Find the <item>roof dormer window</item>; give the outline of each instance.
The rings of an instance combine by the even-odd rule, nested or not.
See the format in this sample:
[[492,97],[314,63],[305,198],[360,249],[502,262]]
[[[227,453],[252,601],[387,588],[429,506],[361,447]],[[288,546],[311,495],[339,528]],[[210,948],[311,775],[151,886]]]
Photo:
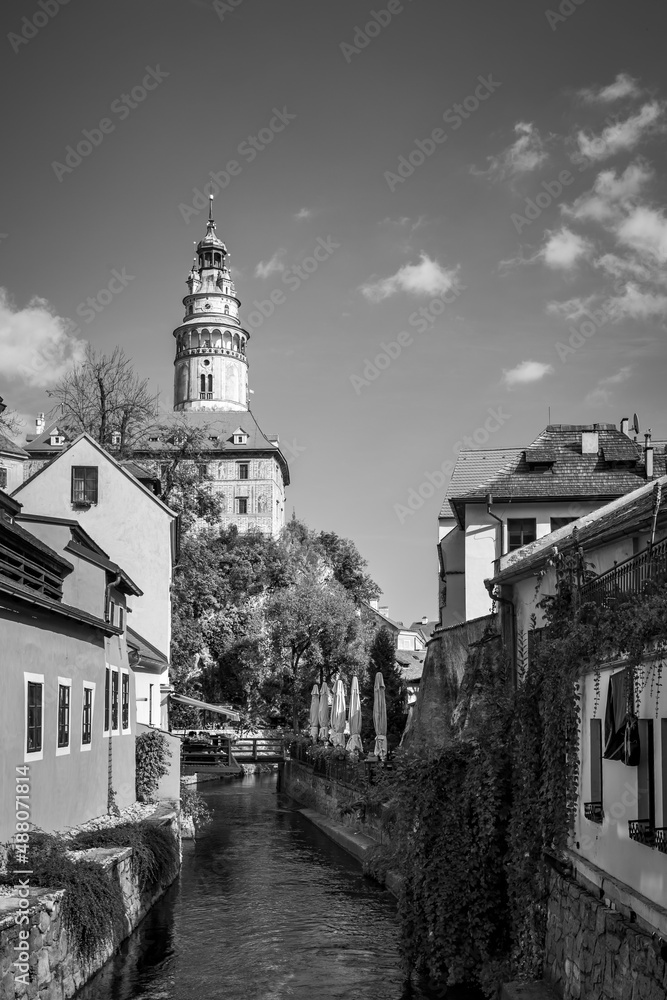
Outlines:
[[236,445],[244,445],[247,443],[248,437],[247,433],[243,429],[239,427],[234,431],[233,436],[233,443]]
[[524,454],[529,471],[534,472],[547,472],[552,471],[556,458],[555,452],[547,448],[532,448],[526,450]]
[[56,427],[51,433],[49,439],[49,444],[52,446],[62,446],[65,442],[65,438]]

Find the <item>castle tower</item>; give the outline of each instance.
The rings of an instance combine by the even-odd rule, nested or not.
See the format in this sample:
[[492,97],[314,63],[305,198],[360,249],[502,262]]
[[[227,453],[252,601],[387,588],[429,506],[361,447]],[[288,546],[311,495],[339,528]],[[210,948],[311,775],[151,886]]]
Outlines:
[[212,201],[211,197],[206,233],[197,246],[195,259],[186,281],[188,293],[183,300],[185,312],[182,324],[173,331],[176,342],[174,393],[174,411],[248,411],[248,364],[245,351],[250,334],[240,324],[240,301],[237,297],[229,268],[229,255],[224,243],[216,234],[216,226],[212,216]]

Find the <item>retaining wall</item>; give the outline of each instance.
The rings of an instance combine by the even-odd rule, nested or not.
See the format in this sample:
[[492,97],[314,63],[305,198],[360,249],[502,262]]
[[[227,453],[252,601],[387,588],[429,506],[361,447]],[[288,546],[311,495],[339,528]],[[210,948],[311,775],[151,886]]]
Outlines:
[[598,898],[572,878],[553,872],[551,878],[546,940],[545,977],[565,1000],[664,1000],[667,995],[667,948],[659,936],[641,929],[636,921],[605,904],[604,898]]
[[[141,892],[131,869],[132,848],[99,848],[86,852],[86,857],[114,870],[120,883],[125,910],[124,927],[102,946],[91,965],[81,961],[69,939],[61,912],[64,890],[29,889],[28,909],[19,909],[17,897],[0,896],[0,1000],[33,1000],[67,1000],[100,969],[113,954],[118,946],[136,927],[154,903],[166,890],[167,884],[158,885],[150,892]],[[169,825],[180,840],[177,813],[165,810],[156,821]],[[25,954],[20,949],[27,949],[27,963],[16,963]],[[27,915],[27,922],[17,923],[18,915]],[[28,930],[27,943],[24,933]]]
[[284,766],[281,782],[281,790],[300,804],[311,809],[315,809],[329,818],[378,841],[382,841],[381,815],[371,816],[360,807],[355,807],[363,794],[363,789],[313,773],[312,768],[293,760],[287,760]]

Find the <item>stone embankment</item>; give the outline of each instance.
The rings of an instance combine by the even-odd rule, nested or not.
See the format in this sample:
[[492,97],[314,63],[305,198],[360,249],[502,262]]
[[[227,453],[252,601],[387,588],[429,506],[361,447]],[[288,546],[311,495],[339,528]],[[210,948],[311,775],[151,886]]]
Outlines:
[[[21,900],[15,895],[0,895],[0,1000],[67,1000],[103,966],[119,945],[135,928],[168,886],[160,884],[150,892],[142,892],[132,868],[132,848],[122,848],[97,848],[80,853],[114,871],[120,885],[125,912],[124,931],[102,945],[91,963],[84,962],[76,952],[63,919],[62,908],[63,890],[52,891],[42,888],[29,888],[27,897]],[[178,810],[164,803],[156,810],[152,807],[151,821],[170,826],[180,841]],[[94,828],[93,824],[86,824],[86,828]]]

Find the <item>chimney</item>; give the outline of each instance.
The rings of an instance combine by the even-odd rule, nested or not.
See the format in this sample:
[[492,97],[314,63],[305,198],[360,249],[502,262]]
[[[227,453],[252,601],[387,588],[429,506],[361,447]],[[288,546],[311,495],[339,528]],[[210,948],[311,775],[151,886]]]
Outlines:
[[378,599],[371,599],[369,603],[371,608],[374,610],[378,611]]
[[651,441],[651,431],[650,428],[646,434],[645,432],[645,460],[646,478],[649,480],[653,479],[653,456],[654,450]]
[[582,454],[597,455],[599,450],[599,436],[597,430],[592,430],[590,431],[582,431]]
[[385,616],[385,617],[389,617],[389,610],[388,606],[383,606],[385,607],[379,607],[379,613]]
[[41,435],[45,428],[45,414],[40,412],[37,416],[35,423],[36,434]]
[[629,417],[622,417],[620,424],[620,430],[624,435],[629,436]]
[[422,616],[421,623],[422,624],[428,624],[429,618],[428,620],[428,616]]

